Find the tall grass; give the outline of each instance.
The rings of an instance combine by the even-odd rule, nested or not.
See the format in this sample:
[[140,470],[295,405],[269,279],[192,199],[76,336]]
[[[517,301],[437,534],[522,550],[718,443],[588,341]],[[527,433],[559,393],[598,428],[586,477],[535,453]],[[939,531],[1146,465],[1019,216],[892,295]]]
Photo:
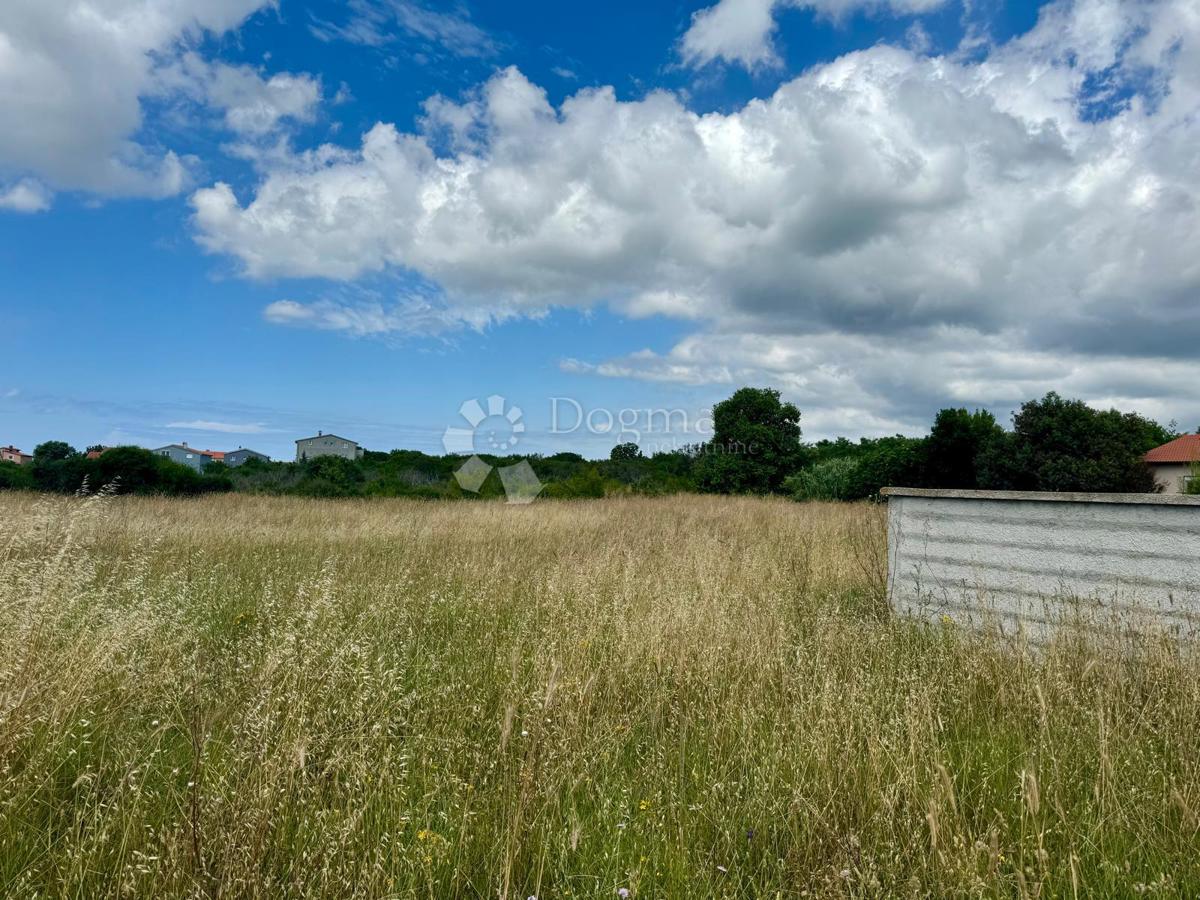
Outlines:
[[344,502],[223,496],[192,501],[47,499],[7,494],[0,505],[0,896],[432,897],[628,897],[1195,896],[1200,892],[1200,666],[1191,648],[1164,642],[1117,654],[1070,635],[1037,652],[956,631],[891,620],[882,603],[883,526],[877,507],[686,497],[535,505]]

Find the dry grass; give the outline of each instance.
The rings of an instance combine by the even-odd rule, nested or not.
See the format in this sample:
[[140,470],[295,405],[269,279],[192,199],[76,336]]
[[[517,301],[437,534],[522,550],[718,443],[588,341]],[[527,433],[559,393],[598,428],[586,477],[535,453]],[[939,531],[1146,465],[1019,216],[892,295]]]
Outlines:
[[1117,655],[1070,636],[1036,653],[947,630],[889,620],[880,599],[883,540],[880,511],[867,507],[685,497],[542,504],[335,502],[224,496],[196,501],[51,499],[7,494],[0,505],[0,896],[618,897],[973,896],[1196,896],[1200,888],[1200,666],[1191,648],[1164,643]]

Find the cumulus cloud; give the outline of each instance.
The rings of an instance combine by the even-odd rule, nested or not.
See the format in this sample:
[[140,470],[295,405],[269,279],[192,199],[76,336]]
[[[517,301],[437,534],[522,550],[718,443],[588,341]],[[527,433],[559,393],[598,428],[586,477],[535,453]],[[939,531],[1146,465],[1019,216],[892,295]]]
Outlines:
[[0,210],[25,213],[34,213],[48,210],[52,204],[52,193],[43,185],[34,179],[25,178],[7,186],[0,185]]
[[156,91],[159,66],[174,59],[182,42],[198,40],[204,33],[223,33],[272,0],[106,0],[102,4],[85,0],[5,0],[0,6],[0,171],[33,176],[54,189],[80,189],[103,195],[167,196],[181,191],[189,181],[188,160],[153,143],[137,140],[144,116],[142,97]]
[[[1133,396],[1122,373],[1139,364],[1193,358],[1200,335],[1200,268],[1193,249],[1200,241],[1200,21],[1190,0],[1147,3],[1082,0],[1047,7],[1034,31],[979,58],[925,56],[882,44],[818,66],[732,113],[697,114],[668,92],[620,102],[611,88],[582,90],[557,107],[516,69],[506,69],[461,103],[439,98],[421,130],[409,133],[380,122],[355,150],[328,146],[298,153],[270,170],[245,200],[220,183],[192,195],[197,237],[209,251],[235,256],[252,277],[298,276],[350,281],[373,272],[414,271],[440,286],[454,309],[477,310],[503,303],[514,312],[606,303],[629,314],[694,319],[707,349],[703,362],[684,370],[677,359],[613,362],[642,378],[678,370],[694,381],[721,382],[749,359],[732,338],[772,337],[788,346],[827,346],[819,365],[835,365],[857,388],[837,394],[850,409],[872,410],[870,393],[902,398],[914,389],[889,372],[910,357],[881,355],[876,346],[921,348],[915,359],[944,360],[988,346],[979,371],[943,396],[990,403],[987,385],[1072,383],[1060,369],[1022,383],[1007,374],[1012,365],[1063,359],[1104,374],[1089,396]],[[800,373],[808,358],[784,353]]]
[[694,14],[689,28],[680,41],[680,54],[686,65],[701,66],[717,60],[751,69],[778,65],[780,61],[774,48],[773,37],[777,27],[776,16],[784,7],[807,8],[834,19],[840,19],[857,10],[905,15],[926,13],[944,4],[946,0],[720,0],[715,5],[698,11]]

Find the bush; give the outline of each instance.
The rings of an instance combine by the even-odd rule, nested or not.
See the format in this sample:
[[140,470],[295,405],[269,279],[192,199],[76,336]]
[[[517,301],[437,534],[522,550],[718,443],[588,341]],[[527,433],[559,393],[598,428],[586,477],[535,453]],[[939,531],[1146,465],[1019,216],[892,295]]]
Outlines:
[[176,496],[194,496],[206,493],[232,490],[232,480],[224,473],[201,474],[191,468],[139,447],[125,446],[110,449],[97,459],[84,461],[82,470],[91,489],[112,485],[120,493],[145,494],[162,494]]
[[29,466],[22,466],[10,461],[0,461],[0,490],[8,489],[17,490],[23,489],[27,490],[35,488],[35,484],[32,471]]
[[864,442],[865,448],[858,458],[858,463],[851,477],[851,499],[863,499],[878,495],[881,489],[888,486],[907,487],[923,487],[923,472],[925,465],[926,439],[908,437],[898,435]]
[[544,496],[557,499],[592,499],[605,497],[606,491],[605,481],[596,467],[590,466],[565,480],[547,485],[543,492]]
[[852,492],[857,482],[856,475],[859,463],[855,458],[839,457],[817,463],[789,477],[785,482],[785,490],[794,499],[802,501],[809,500],[839,501],[852,499]]

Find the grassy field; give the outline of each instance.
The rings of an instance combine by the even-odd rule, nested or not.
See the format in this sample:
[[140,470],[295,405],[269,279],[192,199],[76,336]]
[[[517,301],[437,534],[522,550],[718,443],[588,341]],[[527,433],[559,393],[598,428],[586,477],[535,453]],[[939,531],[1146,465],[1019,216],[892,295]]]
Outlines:
[[52,498],[6,494],[0,506],[0,896],[455,897],[1075,897],[1200,895],[1200,663],[1192,649],[1151,641],[1120,654],[1070,635],[1038,652],[955,630],[890,620],[883,602],[884,522],[879,508],[696,497],[534,504],[313,501],[223,495],[197,501]]

